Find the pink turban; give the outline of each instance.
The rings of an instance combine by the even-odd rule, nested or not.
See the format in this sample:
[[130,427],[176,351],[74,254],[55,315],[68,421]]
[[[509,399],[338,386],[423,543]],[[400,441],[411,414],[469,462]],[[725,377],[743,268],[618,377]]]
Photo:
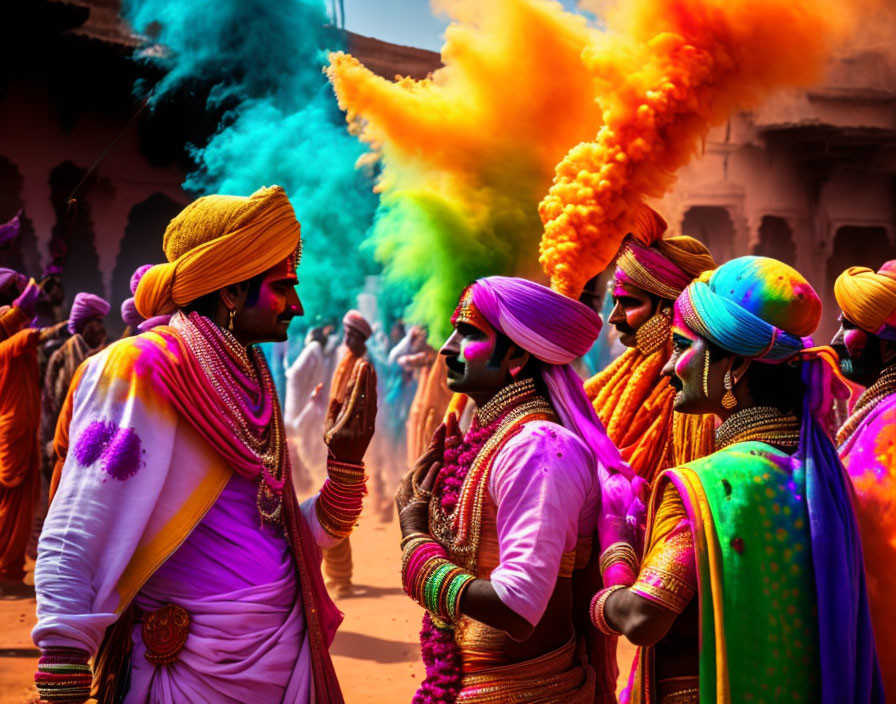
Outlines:
[[75,296],[69,316],[67,327],[71,334],[76,334],[80,333],[84,325],[90,318],[99,317],[101,318],[106,316],[110,310],[111,306],[107,301],[100,297],[90,293],[80,292]]
[[362,335],[366,339],[370,337],[372,333],[371,326],[359,311],[355,310],[350,310],[345,315],[342,321],[344,328],[354,330]]
[[13,283],[17,283],[21,290],[27,284],[27,277],[11,269],[5,268],[0,268],[0,290],[3,290]]

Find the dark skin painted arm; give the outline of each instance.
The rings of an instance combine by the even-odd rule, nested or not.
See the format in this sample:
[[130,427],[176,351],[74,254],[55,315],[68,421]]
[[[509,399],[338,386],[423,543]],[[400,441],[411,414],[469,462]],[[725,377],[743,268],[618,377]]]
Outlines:
[[620,589],[609,596],[605,604],[604,616],[610,626],[623,633],[629,641],[638,646],[652,646],[659,642],[668,632],[678,615],[626,589]]
[[[410,499],[411,490],[409,484],[416,480],[421,491],[431,491],[440,467],[445,445],[460,442],[460,434],[456,418],[452,413],[446,423],[437,429],[429,446],[399,489],[396,502],[399,510],[399,518],[403,537],[415,533],[428,534],[429,501],[421,498]],[[489,580],[477,578],[469,583],[461,598],[460,612],[493,628],[503,631],[516,641],[526,640],[534,632],[534,626],[503,603]]]

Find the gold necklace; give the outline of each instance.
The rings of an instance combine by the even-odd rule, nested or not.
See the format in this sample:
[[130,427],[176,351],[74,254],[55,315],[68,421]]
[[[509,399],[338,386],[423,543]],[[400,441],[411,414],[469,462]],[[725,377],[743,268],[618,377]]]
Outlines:
[[494,397],[477,410],[476,415],[480,426],[486,426],[494,422],[508,406],[522,396],[535,391],[535,379],[527,378],[509,384],[496,393]]
[[863,392],[856,403],[852,413],[837,433],[836,441],[839,446],[844,444],[851,436],[859,426],[882,400],[896,392],[896,363],[883,370],[877,380]]
[[715,449],[718,451],[737,443],[758,441],[787,450],[794,450],[799,446],[800,432],[800,421],[793,413],[786,414],[776,408],[768,406],[754,406],[734,413],[715,430]]

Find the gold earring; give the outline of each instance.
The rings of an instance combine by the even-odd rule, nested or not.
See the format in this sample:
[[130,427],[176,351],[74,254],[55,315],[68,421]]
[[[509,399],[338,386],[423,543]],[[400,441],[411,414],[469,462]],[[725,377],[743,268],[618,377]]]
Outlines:
[[710,353],[708,348],[704,348],[704,366],[702,384],[703,392],[705,397],[709,398],[709,386],[708,388],[710,365]]
[[664,347],[671,338],[671,309],[662,308],[636,330],[636,347],[643,355],[648,356]]
[[732,391],[733,387],[733,380],[730,368],[726,373],[724,379],[724,386],[726,390],[721,402],[722,402],[723,407],[730,410],[736,406],[738,402]]
[[235,309],[230,309],[229,312],[228,329],[229,331],[233,331],[234,327],[233,322],[235,314]]

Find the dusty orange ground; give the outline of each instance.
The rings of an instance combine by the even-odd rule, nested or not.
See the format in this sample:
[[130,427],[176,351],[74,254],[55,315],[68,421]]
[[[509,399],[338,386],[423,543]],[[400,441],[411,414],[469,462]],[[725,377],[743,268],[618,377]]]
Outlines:
[[[355,565],[356,595],[338,602],[346,617],[332,647],[335,666],[348,704],[394,704],[409,702],[423,675],[423,667],[419,660],[417,638],[421,611],[401,590],[399,579],[400,555],[398,548],[399,534],[397,522],[384,523],[366,511],[352,540]],[[24,704],[37,699],[31,683],[37,660],[37,653],[28,635],[35,621],[33,599],[0,599],[0,704]],[[634,650],[628,645],[620,647],[620,666],[626,674]]]

